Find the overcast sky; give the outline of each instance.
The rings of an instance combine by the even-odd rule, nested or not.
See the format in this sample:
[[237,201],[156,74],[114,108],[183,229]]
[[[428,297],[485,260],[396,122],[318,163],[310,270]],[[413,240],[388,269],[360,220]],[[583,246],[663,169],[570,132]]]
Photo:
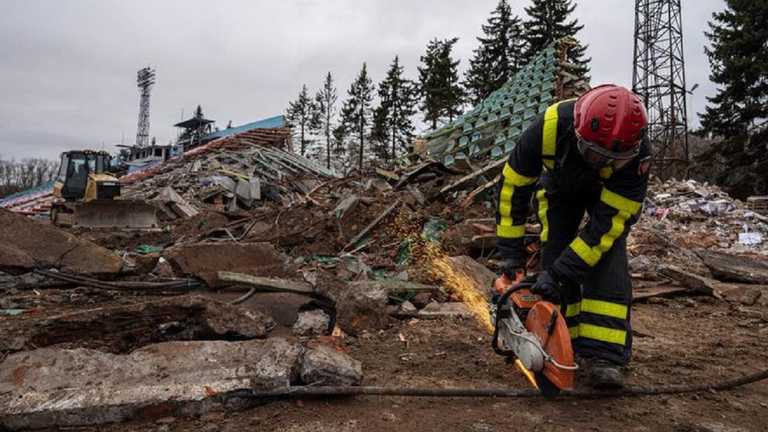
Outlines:
[[[390,61],[398,54],[411,79],[417,76],[416,67],[429,39],[459,37],[456,54],[465,69],[481,29],[498,0],[336,0],[230,1],[0,0],[0,158],[35,156],[57,158],[60,151],[76,148],[104,148],[111,151],[124,138],[126,145],[135,142],[139,95],[135,84],[137,70],[147,64],[157,69],[157,83],[151,94],[151,135],[164,144],[177,135],[172,125],[201,103],[207,117],[215,119],[222,128],[231,119],[235,125],[282,113],[304,82],[314,93],[329,70],[335,75],[341,97],[365,61],[375,82],[381,80]],[[614,82],[631,87],[634,13],[632,0],[580,0],[575,15],[584,26],[579,38],[589,45],[588,53],[592,58],[592,84]],[[688,108],[701,112],[707,96],[716,90],[708,78],[709,68],[704,52],[706,21],[725,5],[722,0],[684,0],[683,5],[684,44],[688,85],[700,84]],[[510,0],[514,10],[522,16],[527,1]]]

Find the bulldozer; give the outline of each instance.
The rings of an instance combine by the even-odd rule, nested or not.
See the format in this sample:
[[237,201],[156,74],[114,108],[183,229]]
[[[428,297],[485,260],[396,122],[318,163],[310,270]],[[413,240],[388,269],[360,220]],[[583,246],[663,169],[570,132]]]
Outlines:
[[54,201],[52,205],[50,215],[52,223],[57,226],[93,228],[148,229],[158,228],[158,221],[155,207],[143,201],[127,200],[120,200],[121,184],[117,177],[110,173],[111,156],[105,151],[73,150],[61,153],[59,170],[53,189]]

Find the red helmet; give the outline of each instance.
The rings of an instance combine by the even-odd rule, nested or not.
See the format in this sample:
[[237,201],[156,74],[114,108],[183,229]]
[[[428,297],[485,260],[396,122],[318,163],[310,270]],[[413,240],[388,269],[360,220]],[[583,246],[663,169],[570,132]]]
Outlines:
[[590,152],[589,160],[598,155],[604,162],[599,165],[605,165],[610,161],[633,159],[639,152],[640,144],[648,122],[646,110],[639,96],[620,86],[609,84],[595,87],[580,97],[576,102],[574,109],[574,127],[579,143],[579,149],[585,157]]

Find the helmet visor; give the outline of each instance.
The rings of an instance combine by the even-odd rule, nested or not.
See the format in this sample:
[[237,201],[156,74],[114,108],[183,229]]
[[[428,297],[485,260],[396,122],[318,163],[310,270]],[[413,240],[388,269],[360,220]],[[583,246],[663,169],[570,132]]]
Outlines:
[[628,151],[622,152],[613,152],[608,150],[597,144],[589,142],[578,137],[578,149],[585,161],[590,165],[598,169],[603,167],[612,166],[617,170],[623,167],[638,155],[641,147],[638,144]]

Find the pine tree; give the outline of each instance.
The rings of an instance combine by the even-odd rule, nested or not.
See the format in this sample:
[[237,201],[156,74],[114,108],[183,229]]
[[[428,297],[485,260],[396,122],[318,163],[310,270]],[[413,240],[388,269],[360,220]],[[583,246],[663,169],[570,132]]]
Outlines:
[[765,120],[768,116],[768,55],[768,0],[726,0],[726,10],[713,14],[713,21],[709,22],[710,31],[705,33],[712,46],[705,48],[711,67],[710,80],[720,86],[715,97],[707,97],[709,103],[702,117],[702,125],[705,131],[724,137],[746,136],[756,120]]
[[452,59],[452,50],[458,38],[442,40],[435,39],[429,42],[425,55],[421,56],[422,66],[418,67],[420,88],[423,99],[421,106],[425,121],[431,123],[433,129],[437,128],[437,122],[446,117],[451,121],[456,115],[460,114],[464,99],[464,92],[459,82],[458,66],[460,62]]
[[[571,0],[532,0],[532,5],[524,9],[530,19],[524,22],[525,33],[528,46],[525,56],[526,63],[538,53],[553,42],[565,37],[571,37],[578,40],[576,35],[583,27],[576,18],[569,20],[576,7],[576,3]],[[568,61],[580,67],[576,71],[578,76],[583,77],[589,72],[588,64],[591,58],[585,58],[587,45],[580,45],[569,50]]]
[[525,40],[521,21],[519,17],[513,14],[507,0],[500,0],[496,8],[491,14],[487,24],[482,26],[484,37],[476,38],[480,43],[479,47],[474,50],[474,55],[470,62],[470,66],[465,75],[464,85],[474,104],[478,103],[509,80],[511,76],[519,70],[523,63],[523,56],[525,52]]
[[310,96],[306,85],[303,85],[298,97],[295,101],[289,102],[289,106],[286,112],[286,117],[291,125],[299,128],[298,135],[300,146],[300,153],[303,157],[312,141],[310,139],[311,133],[318,128],[319,118],[317,108]]
[[376,158],[386,162],[388,158],[388,111],[382,104],[373,109],[372,126],[369,136],[369,140],[371,144],[371,148]]
[[403,68],[399,63],[399,57],[396,56],[388,71],[385,79],[380,83],[378,93],[381,102],[375,111],[371,137],[381,145],[378,153],[381,158],[388,161],[396,159],[398,150],[405,150],[413,137],[414,128],[412,118],[415,113],[415,106],[417,102],[416,83],[403,77]]
[[362,170],[365,151],[365,141],[371,120],[371,105],[374,89],[371,80],[368,75],[366,63],[363,63],[362,69],[348,91],[348,98],[345,102],[341,112],[342,120],[345,130],[355,136],[359,142],[356,151],[358,159],[358,169]]
[[319,117],[320,131],[324,134],[326,141],[326,167],[330,169],[331,165],[332,133],[333,131],[333,120],[336,110],[337,95],[331,72],[328,72],[323,86],[316,95],[315,99],[315,103]]

